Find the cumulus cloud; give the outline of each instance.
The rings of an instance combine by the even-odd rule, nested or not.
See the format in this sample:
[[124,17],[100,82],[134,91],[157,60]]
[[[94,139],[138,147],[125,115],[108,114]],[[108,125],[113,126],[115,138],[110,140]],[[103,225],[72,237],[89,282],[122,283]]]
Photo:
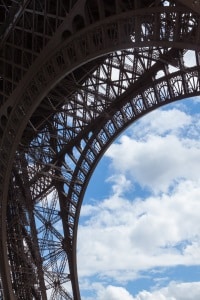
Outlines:
[[127,300],[134,300],[134,299],[127,290],[122,287],[116,287],[109,285],[108,287],[104,289],[99,291],[98,294],[98,300],[108,300],[106,299],[113,300],[122,300],[120,299]]
[[151,196],[145,199],[129,200],[114,194],[103,201],[95,204],[95,209],[91,210],[92,214],[85,222],[80,225],[79,232],[78,263],[80,276],[91,276],[98,274],[102,277],[112,278],[120,282],[130,280],[139,277],[141,272],[149,270],[156,267],[167,267],[181,265],[200,265],[199,239],[200,225],[199,221],[200,201],[200,182],[184,181],[179,184],[172,195],[164,194],[157,196]]
[[142,139],[144,140],[147,135],[153,133],[157,135],[165,135],[169,132],[176,134],[178,134],[185,128],[192,125],[192,116],[188,114],[182,110],[175,108],[167,110],[157,110],[152,112],[148,114],[131,127],[132,134],[132,138],[137,139]]
[[200,282],[193,282],[181,283],[171,282],[168,286],[161,289],[150,292],[144,290],[134,296],[132,295],[123,287],[114,286],[110,285],[105,288],[101,286],[100,290],[97,290],[97,300],[122,300],[120,299],[127,300],[199,300],[200,290]]
[[159,290],[153,292],[143,291],[138,294],[133,300],[197,300],[199,299],[200,291],[200,282],[195,282],[181,283],[171,282],[168,286]]
[[[190,115],[176,109],[168,111],[161,111],[159,115],[156,111],[140,122],[133,131],[131,136],[123,135],[118,143],[113,144],[107,152],[106,154],[112,161],[112,166],[115,172],[128,175],[136,182],[142,186],[148,188],[156,193],[168,191],[177,181],[184,179],[196,180],[199,176],[199,168],[197,162],[200,156],[200,141],[193,137],[196,128],[194,128],[195,124]],[[182,136],[182,130],[189,131],[190,128],[190,136]]]
[[[129,134],[125,135],[107,151],[106,155],[111,159],[112,173],[108,180],[112,186],[112,193],[100,201],[97,200],[82,206],[82,214],[84,218],[79,226],[78,237],[78,259],[79,275],[81,279],[86,278],[91,279],[94,275],[101,281],[113,280],[120,284],[142,277],[145,272],[158,268],[168,268],[180,265],[191,266],[200,265],[200,224],[199,220],[200,202],[200,183],[198,162],[200,155],[200,141],[195,137],[199,136],[198,120],[197,116],[191,116],[183,111],[176,109],[151,114],[129,130]],[[169,286],[155,291],[142,291],[136,295],[132,295],[123,286],[115,287],[111,285],[106,287],[102,285],[97,288],[98,300],[110,299],[137,300],[198,300],[200,283],[171,283]],[[131,190],[132,182],[148,189],[153,193],[138,196],[136,188]]]
[[[172,282],[167,286],[158,290],[152,291],[148,291],[144,290],[140,292],[136,295],[132,295],[128,292],[126,288],[118,286],[108,285],[106,288],[102,285],[98,285],[94,286],[96,292],[95,299],[100,300],[122,300],[120,299],[127,300],[199,300],[200,290],[200,282],[186,282],[182,283]],[[85,300],[89,300],[91,298],[84,298]]]
[[131,188],[132,184],[131,185],[131,180],[128,180],[125,175],[121,174],[117,174],[112,176],[111,176],[105,181],[113,183],[112,184],[112,190],[115,195],[115,196],[119,196],[123,194],[125,192]]

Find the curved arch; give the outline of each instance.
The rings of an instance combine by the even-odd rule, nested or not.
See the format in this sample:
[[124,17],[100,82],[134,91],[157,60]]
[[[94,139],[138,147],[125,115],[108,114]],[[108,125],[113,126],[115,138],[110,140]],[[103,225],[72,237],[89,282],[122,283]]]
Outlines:
[[[1,224],[2,239],[1,244],[1,254],[5,265],[2,267],[8,292],[11,288],[9,277],[9,270],[7,262],[6,235],[6,229],[5,224],[7,196],[10,175],[15,154],[23,133],[32,115],[47,96],[66,76],[86,63],[93,62],[96,67],[95,59],[114,51],[131,48],[154,47],[198,49],[200,41],[198,29],[198,17],[181,7],[173,7],[157,7],[131,11],[114,15],[98,22],[76,33],[65,40],[60,41],[46,52],[46,58],[42,55],[37,59],[21,83],[20,87],[15,90],[6,103],[1,115],[1,131],[3,135],[1,142],[0,165]],[[102,126],[106,126],[109,119],[109,125],[116,133],[125,128],[131,120],[131,113],[138,117],[143,114],[175,99],[198,94],[199,90],[198,76],[191,75],[189,82],[190,91],[187,86],[185,76],[192,72],[187,70],[185,75],[181,71],[173,76],[166,76],[165,80],[160,79],[155,81],[151,78],[146,85],[138,81],[126,90],[121,86],[117,88],[120,92],[116,101],[107,98],[109,106],[106,112],[106,122],[104,117],[99,114],[92,116],[88,113],[87,118],[95,117]],[[83,165],[81,161],[87,154],[86,149],[97,161],[108,143],[114,136],[110,136],[108,129],[97,132],[90,126],[88,133],[93,132],[92,136],[85,137],[87,141],[86,148],[82,149],[80,144],[81,154],[79,163]],[[90,159],[84,161],[83,167],[89,170],[84,173],[81,169],[75,169],[71,179],[68,197],[73,198],[73,192],[76,200],[80,190],[80,182],[86,183],[89,178],[89,171],[93,169],[95,164],[89,164]],[[68,222],[69,234],[73,233],[72,266],[72,271],[75,281],[76,296],[79,300],[78,284],[76,271],[75,250],[79,206],[75,217],[67,215],[75,225],[71,230]],[[138,90],[134,100],[130,105],[124,102],[135,94],[132,90]],[[87,147],[90,140],[95,142],[95,151]],[[199,66],[191,70],[199,73]],[[8,107],[10,112],[9,119],[6,118]],[[168,55],[164,55],[165,60],[171,61]],[[162,102],[159,102],[159,94],[162,94]],[[113,90],[113,95],[117,94],[115,86]],[[79,183],[75,185],[76,178],[80,179]],[[169,90],[168,86],[173,86],[174,90]],[[99,139],[94,141],[94,137],[99,135]],[[169,35],[161,34],[161,30]],[[175,60],[180,58],[179,53]],[[157,59],[163,58],[161,54]],[[127,105],[124,109],[122,103]],[[159,64],[163,65],[160,59]],[[71,204],[68,200],[69,208]],[[159,85],[163,88],[158,89]]]
[[[71,245],[71,252],[68,253],[71,266],[71,276],[76,285],[75,290],[78,294],[78,280],[76,266],[76,238],[78,225],[78,221],[82,198],[89,179],[98,161],[103,154],[105,150],[118,134],[131,123],[148,112],[153,110],[167,103],[190,96],[199,94],[200,90],[193,89],[191,84],[189,89],[184,88],[188,77],[195,77],[200,67],[198,66],[184,72],[185,78],[181,83],[181,90],[185,90],[183,94],[177,93],[177,85],[179,88],[179,79],[183,71],[180,70],[165,77],[145,82],[141,85],[134,81],[127,86],[125,91],[119,93],[115,100],[112,99],[112,95],[110,95],[111,104],[103,109],[103,116],[99,113],[96,117],[95,127],[91,126],[90,122],[81,128],[75,137],[73,143],[69,146],[70,142],[60,148],[59,141],[57,145],[61,154],[57,154],[54,160],[49,155],[49,164],[50,166],[49,173],[53,172],[55,161],[59,161],[58,167],[60,171],[60,175],[57,174],[57,179],[59,186],[59,190],[62,191],[62,211],[68,212],[63,221],[67,230],[66,235],[68,245]],[[57,114],[58,121],[63,123],[67,122],[67,117],[58,111]],[[165,94],[161,100],[159,96],[153,97],[151,95],[159,95],[164,85],[165,89]],[[38,148],[42,140],[50,139],[49,132],[46,138],[44,132],[44,138],[40,137],[38,143]],[[112,56],[113,68],[116,68],[116,62]],[[60,186],[59,182],[64,180],[64,186]],[[84,104],[77,113],[81,113],[81,109],[87,104]],[[63,111],[68,111],[67,104]],[[92,117],[85,115],[85,120]],[[61,137],[57,136],[56,139],[62,141]],[[86,87],[82,87],[84,91],[87,92]],[[71,100],[76,103],[76,98]],[[171,82],[178,82],[172,85]],[[72,122],[72,115],[69,120]],[[154,64],[152,67],[156,71]],[[69,108],[73,105],[69,103]],[[75,116],[73,121],[76,122]],[[81,94],[76,97],[79,98]],[[96,95],[94,90],[94,96]]]
[[[137,91],[131,91],[129,98],[124,101],[122,99],[117,111],[111,112],[107,112],[110,117],[103,120],[97,130],[93,131],[88,139],[86,144],[83,146],[80,158],[77,161],[76,167],[73,173],[73,178],[70,184],[67,197],[73,200],[68,204],[74,207],[74,203],[77,203],[74,218],[74,227],[72,235],[73,239],[73,253],[74,267],[76,267],[76,250],[78,223],[83,197],[89,181],[99,161],[102,157],[104,153],[116,138],[123,131],[136,120],[153,110],[178,100],[200,94],[200,88],[197,93],[193,91],[192,94],[183,92],[183,94],[177,93],[177,85],[171,85],[174,87],[172,99],[169,97],[169,93],[167,93],[165,98],[162,98],[162,101],[156,100],[152,101],[152,92],[153,90],[153,95],[158,94],[160,89],[165,84],[165,80],[160,79],[155,84],[154,89],[146,86],[142,92],[143,95],[135,93]],[[178,79],[180,75],[178,73],[171,76],[170,81],[179,83]],[[81,181],[82,185],[76,183],[77,181]],[[73,270],[76,275],[78,270]],[[156,86],[157,91],[154,90]]]

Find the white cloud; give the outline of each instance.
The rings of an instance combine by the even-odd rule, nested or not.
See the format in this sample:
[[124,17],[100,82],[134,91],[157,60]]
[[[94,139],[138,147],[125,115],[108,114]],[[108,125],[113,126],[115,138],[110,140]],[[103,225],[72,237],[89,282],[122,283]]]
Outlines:
[[109,285],[108,287],[104,289],[99,291],[98,296],[98,300],[123,300],[134,300],[134,299],[129,293],[127,290],[121,287],[116,287]]
[[[177,180],[184,179],[196,180],[199,176],[199,168],[197,162],[200,156],[200,141],[195,138],[199,135],[198,128],[195,127],[195,121],[188,115],[176,109],[166,111],[155,112],[135,126],[132,133],[132,137],[123,135],[118,143],[113,144],[106,153],[107,157],[111,158],[114,171],[123,174],[130,175],[132,179],[143,187],[147,187],[156,193],[161,192],[166,192]],[[188,136],[183,137],[181,134],[183,130],[187,130]],[[196,137],[191,137],[191,135]]]
[[197,300],[199,299],[200,291],[200,282],[179,283],[173,282],[170,285],[157,291],[151,292],[144,291],[139,293],[133,300]]
[[118,196],[122,195],[125,192],[130,189],[132,185],[131,180],[129,180],[124,176],[126,175],[121,174],[117,174],[112,176],[111,176],[107,179],[107,183],[108,182],[114,183],[112,185],[112,190],[115,195]]
[[176,108],[172,108],[174,109],[165,110],[159,109],[161,110],[156,110],[148,114],[133,125],[131,129],[132,129],[132,137],[135,138],[140,138],[145,139],[146,135],[154,133],[155,134],[162,135],[168,133],[169,131],[172,133],[178,133],[184,128],[187,126],[191,125],[192,121],[192,117],[188,114],[181,110]]
[[[106,154],[112,160],[113,174],[108,180],[112,185],[112,194],[105,199],[82,206],[82,211],[85,218],[79,226],[78,237],[78,259],[79,275],[81,279],[86,278],[90,279],[95,275],[102,281],[109,279],[121,284],[141,277],[143,273],[158,267],[163,268],[174,267],[178,265],[200,265],[200,224],[199,220],[200,204],[200,183],[198,162],[200,155],[200,142],[195,137],[199,135],[197,124],[197,118],[192,117],[181,111],[174,109],[170,111],[163,111],[159,114],[153,114],[136,125],[133,130],[129,130],[131,136],[122,136],[119,143],[113,145]],[[137,295],[133,296],[123,287],[98,287],[98,300],[110,299],[137,300],[196,300],[200,293],[199,289],[200,283],[183,284],[171,283],[168,287],[155,291],[142,291]],[[136,190],[131,190],[131,184],[133,180],[142,186],[146,186],[154,191],[151,196],[139,198]],[[124,196],[128,190],[129,200]],[[187,133],[183,138],[182,132]],[[160,121],[160,116],[164,123]],[[189,293],[189,288],[193,289]],[[185,294],[188,298],[183,298]],[[154,275],[149,273],[150,277]]]
[[[96,290],[96,294],[95,299],[100,300],[137,300],[199,300],[200,290],[200,282],[188,282],[182,283],[172,282],[167,286],[158,290],[152,291],[146,291],[146,290],[139,292],[136,296],[132,295],[123,287],[108,285],[106,288],[102,285],[95,285]],[[85,300],[89,300],[89,298],[85,298]]]
[[163,137],[152,135],[145,141],[136,141],[124,135],[121,139],[120,144],[116,144],[109,150],[107,154],[112,160],[113,168],[118,172],[126,174],[130,174],[132,178],[142,186],[146,186],[156,192],[162,191],[166,192],[173,183],[181,178],[196,179],[199,177],[199,168],[197,162],[200,156],[200,143],[191,141],[191,145],[185,143],[183,138],[182,140],[173,135],[169,135]]
[[146,271],[156,267],[167,267],[181,265],[200,265],[199,241],[200,225],[199,219],[200,203],[200,182],[185,181],[180,183],[171,195],[163,194],[159,196],[151,196],[144,200],[140,199],[130,201],[115,194],[101,202],[95,204],[95,210],[90,210],[94,213],[79,228],[78,251],[78,263],[80,276],[90,276],[98,274],[102,277],[107,277],[112,278],[120,282],[130,280],[138,277],[141,271]]

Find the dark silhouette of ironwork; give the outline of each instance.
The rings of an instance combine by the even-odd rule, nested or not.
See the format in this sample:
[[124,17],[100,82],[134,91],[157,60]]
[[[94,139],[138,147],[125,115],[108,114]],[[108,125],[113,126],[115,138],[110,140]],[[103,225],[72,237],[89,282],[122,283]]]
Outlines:
[[[91,176],[99,160],[112,142],[126,127],[145,114],[161,106],[183,98],[200,95],[200,1],[184,0],[178,1],[168,0],[56,0],[0,0],[0,188],[0,266],[1,276],[0,287],[1,299],[69,299],[80,300],[76,258],[76,246],[78,222],[83,196]],[[192,51],[193,66],[187,67],[186,60],[187,51]]]

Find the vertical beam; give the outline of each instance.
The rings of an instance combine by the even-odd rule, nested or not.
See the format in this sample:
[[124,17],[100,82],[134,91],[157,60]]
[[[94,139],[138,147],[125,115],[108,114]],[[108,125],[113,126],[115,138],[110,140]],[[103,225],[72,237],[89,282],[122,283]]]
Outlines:
[[[1,282],[1,287],[3,291],[3,299],[10,300],[16,300],[16,298],[14,296],[11,282],[10,277],[10,272],[8,264],[8,260],[6,243],[3,238],[2,240],[2,235],[1,233],[0,244],[0,250],[1,248],[0,255],[0,264]],[[6,230],[5,228],[4,230]]]

